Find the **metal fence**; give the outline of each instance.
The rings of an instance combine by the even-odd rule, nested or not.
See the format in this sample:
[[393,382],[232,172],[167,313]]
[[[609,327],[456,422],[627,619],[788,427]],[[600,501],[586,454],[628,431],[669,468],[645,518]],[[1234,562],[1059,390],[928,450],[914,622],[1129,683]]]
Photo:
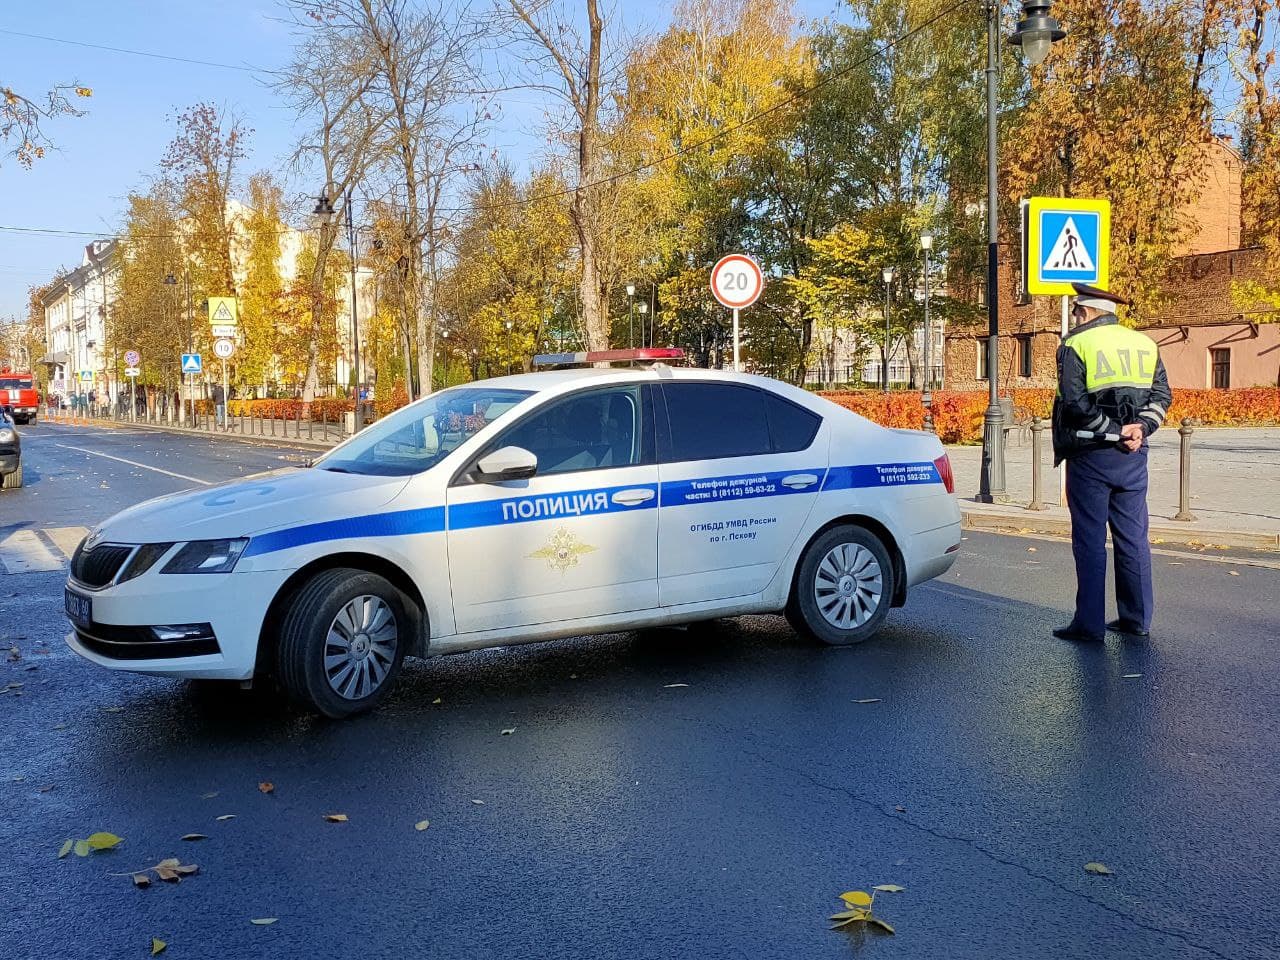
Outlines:
[[300,408],[294,418],[226,415],[220,419],[214,412],[192,412],[189,406],[178,407],[173,404],[158,404],[130,410],[127,405],[87,404],[73,407],[46,409],[44,415],[55,422],[72,423],[107,422],[119,425],[136,424],[167,427],[201,433],[252,438],[290,439],[336,443],[350,435],[351,423],[350,416],[332,416],[322,407],[319,420],[303,416]]

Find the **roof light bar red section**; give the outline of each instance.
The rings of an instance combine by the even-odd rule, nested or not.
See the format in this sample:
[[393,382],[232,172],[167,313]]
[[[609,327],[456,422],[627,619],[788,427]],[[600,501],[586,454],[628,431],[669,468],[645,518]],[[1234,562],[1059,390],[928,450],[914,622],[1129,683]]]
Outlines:
[[685,358],[683,350],[678,348],[649,348],[623,349],[566,353],[557,353],[536,355],[533,359],[534,366],[561,366],[610,362],[677,360]]

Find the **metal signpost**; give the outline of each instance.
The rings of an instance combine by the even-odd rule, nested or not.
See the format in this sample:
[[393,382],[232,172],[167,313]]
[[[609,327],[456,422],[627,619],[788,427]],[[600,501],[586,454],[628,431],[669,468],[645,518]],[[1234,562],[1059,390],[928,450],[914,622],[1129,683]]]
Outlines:
[[712,292],[718,302],[732,310],[733,322],[733,370],[741,372],[739,309],[752,305],[762,293],[764,284],[763,274],[757,262],[748,255],[736,253],[724,256],[716,263],[711,272],[710,284]]
[[136,420],[136,379],[140,374],[140,354],[135,350],[128,350],[124,356],[126,365],[125,374],[130,380],[130,390],[129,394],[130,408],[130,421]]
[[[1072,283],[1083,283],[1103,289],[1109,286],[1110,200],[1054,197],[1033,197],[1023,202],[1023,272],[1026,294],[1061,295],[1061,337],[1065,339],[1069,331],[1069,298],[1074,292]],[[1060,502],[1065,505],[1065,469],[1061,469],[1059,482]]]
[[182,381],[190,402],[190,409],[191,423],[194,424],[194,401],[193,390],[186,378],[188,374],[199,375],[202,371],[202,358],[200,354],[181,354],[181,367]]
[[208,316],[212,335],[217,339],[214,345],[214,353],[222,362],[222,381],[224,420],[229,398],[229,388],[226,362],[235,352],[234,339],[238,330],[238,303],[235,297],[210,297],[208,303]]

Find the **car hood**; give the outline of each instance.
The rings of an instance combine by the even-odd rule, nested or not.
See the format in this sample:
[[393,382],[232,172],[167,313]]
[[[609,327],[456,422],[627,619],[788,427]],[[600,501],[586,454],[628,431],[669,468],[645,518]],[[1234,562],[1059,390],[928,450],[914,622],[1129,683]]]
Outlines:
[[406,485],[410,478],[349,474],[314,468],[285,468],[245,478],[148,500],[111,517],[95,530],[95,539],[127,543],[161,542],[250,536],[283,527],[345,517],[374,510],[392,500]]

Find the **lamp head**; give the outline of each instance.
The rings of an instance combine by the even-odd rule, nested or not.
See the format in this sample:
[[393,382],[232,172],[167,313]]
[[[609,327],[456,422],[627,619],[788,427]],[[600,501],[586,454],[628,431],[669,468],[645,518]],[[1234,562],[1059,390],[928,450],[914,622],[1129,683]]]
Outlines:
[[1040,65],[1046,58],[1053,44],[1065,38],[1066,34],[1056,19],[1049,15],[1051,4],[1048,0],[1023,0],[1023,18],[1017,23],[1014,34],[1009,39],[1010,44],[1020,47],[1029,66],[1034,67]]

